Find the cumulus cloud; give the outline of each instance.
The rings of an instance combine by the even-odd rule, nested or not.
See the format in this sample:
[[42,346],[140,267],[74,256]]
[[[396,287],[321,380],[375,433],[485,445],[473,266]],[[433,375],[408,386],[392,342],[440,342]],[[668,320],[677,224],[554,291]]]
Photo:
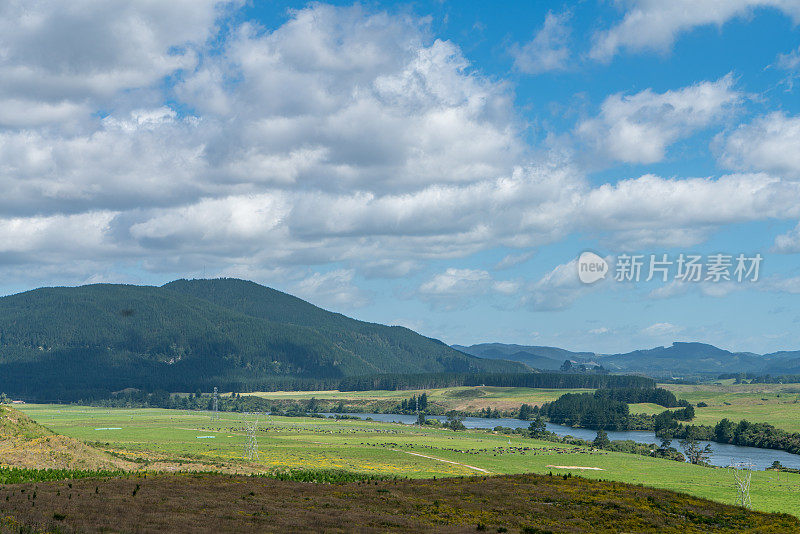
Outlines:
[[208,166],[202,157],[202,147],[197,145],[198,128],[191,120],[175,119],[172,111],[165,108],[155,108],[105,118],[96,131],[71,135],[62,135],[49,129],[0,131],[0,183],[4,191],[0,204],[2,212],[23,215],[103,209],[117,210],[184,202],[218,189],[214,184],[201,180]]
[[417,292],[420,297],[435,304],[447,307],[452,307],[465,301],[472,297],[493,292],[505,295],[514,295],[519,289],[519,283],[511,280],[496,280],[487,271],[479,269],[468,269],[448,268],[444,272],[438,273],[419,286]]
[[643,333],[649,336],[656,337],[660,337],[674,334],[683,330],[683,328],[668,322],[658,322],[660,323],[655,323],[643,329]]
[[293,286],[293,293],[320,306],[336,309],[352,309],[361,307],[369,304],[370,300],[369,294],[360,289],[353,283],[354,270],[339,269],[324,273],[315,272],[308,277],[300,281]]
[[773,250],[780,253],[800,253],[800,223],[795,228],[784,234],[777,236],[774,243]]
[[717,141],[722,143],[722,151],[719,158],[721,163],[729,168],[740,170],[754,170],[768,172],[789,179],[800,179],[800,116],[788,116],[781,112],[775,112],[741,125],[728,135],[722,137]]
[[777,59],[776,66],[782,69],[793,72],[800,71],[800,46],[798,48],[785,54],[779,54]]
[[[623,180],[615,184],[605,184],[586,193],[580,205],[580,213],[586,222],[594,221],[595,226],[615,233],[614,241],[625,250],[632,250],[654,244],[672,246],[701,242],[710,230],[732,223],[777,218],[792,218],[800,214],[796,200],[800,194],[800,185],[794,182],[786,182],[766,174],[733,174],[715,178],[667,179],[650,174],[636,179]],[[718,202],[723,197],[726,202]]]
[[649,50],[663,52],[669,51],[679,35],[700,26],[711,25],[721,26],[733,18],[748,15],[758,8],[775,8],[789,15],[795,23],[800,21],[800,4],[792,0],[730,0],[707,2],[699,2],[692,0],[627,0],[621,3],[626,9],[623,19],[612,28],[596,33],[590,55],[595,59],[608,62],[622,49],[638,52]]
[[[318,4],[290,12],[286,23],[274,29],[236,23],[224,34],[217,33],[224,4],[200,2],[106,4],[5,3],[0,21],[0,74],[0,218],[0,259],[9,269],[49,261],[95,261],[100,272],[109,256],[157,272],[183,273],[208,266],[208,274],[236,273],[261,280],[279,276],[291,288],[328,304],[361,305],[369,296],[352,292],[361,277],[403,277],[422,268],[428,260],[459,258],[497,246],[528,250],[578,232],[630,244],[697,243],[719,226],[734,222],[799,216],[797,182],[784,182],[766,172],[680,180],[647,175],[597,187],[590,184],[580,167],[564,155],[535,153],[526,142],[509,86],[474,70],[455,43],[432,38],[425,19]],[[611,153],[627,162],[660,159],[670,143],[721,118],[739,97],[729,77],[674,91],[612,97],[586,133],[615,139]],[[514,295],[524,289],[519,281],[498,279],[479,269],[441,273],[422,284],[417,294],[440,299],[475,293]],[[563,273],[553,273],[532,288],[531,306],[562,308],[574,292]],[[619,124],[656,140],[637,149],[635,136],[617,132]],[[514,253],[495,266],[498,270],[526,260],[530,253]],[[302,281],[291,278],[298,265],[318,270]],[[27,91],[23,74],[43,79],[41,87]],[[83,36],[65,40],[57,20]],[[164,78],[178,79],[173,93],[163,95]],[[14,28],[26,26],[40,41]],[[87,52],[82,37],[97,45]],[[43,59],[56,46],[57,55]]]
[[631,163],[652,163],[660,161],[664,158],[667,147],[676,141],[710,125],[728,114],[741,99],[742,95],[733,89],[734,79],[730,74],[714,82],[702,82],[685,88],[658,93],[648,89],[632,95],[615,94],[607,98],[603,103],[598,117],[581,122],[577,128],[577,134],[598,152],[611,159]]
[[491,276],[487,271],[483,270],[464,269],[448,268],[445,272],[437,274],[429,280],[421,285],[419,289],[420,293],[427,295],[448,296],[460,296],[466,294],[472,294],[478,291],[483,291],[491,281]]
[[21,104],[31,111],[27,117],[7,111],[0,114],[0,125],[21,126],[78,119],[95,110],[91,106],[106,104],[121,90],[145,88],[177,70],[194,68],[198,58],[197,50],[211,35],[217,18],[227,2],[216,0],[176,0],[171,2],[82,0],[68,2],[10,0],[0,5],[0,101],[17,110]]
[[606,286],[610,277],[593,284],[584,284],[578,279],[577,258],[564,264],[559,265],[536,281],[527,285],[522,300],[523,304],[536,311],[548,311],[561,310],[570,306],[581,297],[595,291],[600,287]]
[[[522,148],[513,123],[510,94],[505,86],[471,73],[468,62],[456,45],[442,40],[428,41],[422,20],[367,13],[357,6],[348,9],[316,4],[310,8],[294,11],[289,22],[271,32],[246,24],[232,36],[223,55],[208,62],[178,87],[178,94],[208,117],[225,118],[224,125],[206,149],[220,173],[243,182],[275,183],[275,160],[281,161],[285,183],[325,190],[405,191],[435,183],[459,183],[472,182],[507,173]],[[289,154],[297,155],[293,160],[285,161]]]
[[568,25],[569,13],[554,14],[548,11],[542,28],[531,41],[522,45],[516,44],[510,47],[509,52],[514,58],[514,67],[521,72],[528,74],[536,74],[549,71],[563,70],[567,68],[570,55],[568,44],[570,29]]

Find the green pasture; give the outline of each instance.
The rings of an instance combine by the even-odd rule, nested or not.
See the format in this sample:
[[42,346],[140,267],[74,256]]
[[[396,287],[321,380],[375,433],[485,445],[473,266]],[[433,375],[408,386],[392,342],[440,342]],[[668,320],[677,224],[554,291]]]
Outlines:
[[[743,419],[753,422],[767,423],[790,432],[800,432],[800,384],[725,384],[673,385],[660,385],[672,391],[680,399],[685,399],[695,406],[702,401],[709,406],[696,408],[693,423],[713,425],[725,418],[737,422]],[[663,408],[650,404],[635,404],[631,406],[631,413],[659,413]]]
[[[488,407],[501,410],[517,410],[521,404],[540,405],[554,400],[566,393],[592,392],[592,389],[547,389],[496,387],[459,387],[422,390],[343,392],[337,391],[286,391],[253,393],[261,397],[278,401],[306,401],[312,398],[333,405],[342,402],[345,406],[364,412],[390,410],[395,404],[414,395],[427,394],[431,404],[445,411],[453,409],[474,412]],[[694,385],[659,384],[659,386],[673,391],[678,398],[687,400],[695,405],[703,401],[709,406],[697,408],[693,423],[713,425],[725,417],[736,422],[743,419],[753,422],[765,422],[790,432],[800,432],[800,384],[733,384],[731,380],[717,383]],[[654,404],[631,404],[631,413],[657,414],[666,409]]]
[[[242,414],[224,413],[213,423],[208,413],[155,409],[116,409],[50,405],[25,405],[20,408],[36,421],[57,432],[92,443],[130,458],[177,461],[189,463],[201,461],[206,465],[235,463],[267,471],[283,468],[338,468],[384,475],[416,478],[532,472],[577,475],[670,489],[733,504],[735,497],[732,474],[726,469],[708,468],[642,456],[592,450],[479,430],[459,431],[364,421],[260,416],[258,433],[259,459],[253,465],[242,458],[246,436]],[[781,511],[800,516],[800,475],[762,471],[753,473],[752,499],[754,508],[765,511]],[[594,467],[602,470],[583,470],[574,467]],[[121,428],[117,430],[95,430],[99,428]]]
[[429,402],[446,410],[478,411],[487,407],[502,410],[517,410],[521,404],[540,405],[554,400],[566,393],[594,392],[594,389],[549,389],[482,386],[461,386],[463,387],[440,388],[421,390],[384,391],[379,390],[352,392],[330,391],[284,391],[251,393],[264,398],[275,400],[294,400],[298,401],[314,399],[334,403],[342,402],[346,405],[355,405],[367,412],[370,407],[378,409],[385,408],[416,395],[427,394]]

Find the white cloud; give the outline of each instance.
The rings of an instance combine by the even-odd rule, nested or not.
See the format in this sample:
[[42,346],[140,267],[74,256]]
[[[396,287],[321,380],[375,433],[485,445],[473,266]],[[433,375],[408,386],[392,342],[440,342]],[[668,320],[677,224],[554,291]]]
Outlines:
[[800,223],[795,228],[784,234],[777,236],[774,243],[773,250],[780,253],[800,253]]
[[675,334],[682,331],[683,328],[668,322],[658,322],[660,323],[655,323],[643,329],[643,333],[649,336],[658,337]]
[[[220,172],[244,182],[271,182],[276,159],[295,185],[324,190],[404,191],[437,183],[469,183],[508,173],[522,148],[512,117],[510,90],[472,72],[460,49],[451,42],[427,39],[423,20],[366,13],[361,7],[341,8],[317,4],[291,13],[290,21],[270,33],[245,24],[229,40],[224,54],[208,62],[178,87],[178,94],[202,112],[206,118],[219,117],[221,129],[206,148]],[[297,154],[296,159],[286,161],[286,154]]]
[[[289,20],[276,30],[236,24],[211,53],[203,45],[219,23],[216,2],[192,3],[186,28],[170,31],[186,4],[132,3],[112,13],[104,4],[88,15],[92,24],[116,12],[114,27],[142,27],[142,34],[123,47],[105,28],[86,28],[89,41],[106,45],[83,55],[82,41],[42,39],[40,53],[59,46],[58,55],[86,58],[67,73],[20,48],[28,38],[15,30],[0,37],[10,54],[0,70],[28,67],[59,91],[28,93],[0,74],[0,100],[17,103],[0,111],[0,223],[6,248],[0,261],[14,266],[51,257],[63,261],[102,261],[110,255],[159,273],[200,270],[247,273],[263,281],[298,266],[344,266],[344,272],[324,282],[357,285],[353,276],[402,277],[421,268],[431,259],[461,258],[488,248],[531,249],[577,232],[632,245],[697,243],[725,223],[800,216],[797,204],[800,183],[784,182],[768,173],[734,174],[718,178],[669,179],[648,175],[594,187],[575,163],[559,153],[534,153],[525,141],[509,87],[472,69],[456,44],[430,38],[426,20],[371,12],[360,6],[340,8],[317,4],[289,13]],[[625,159],[657,159],[671,142],[722,117],[738,97],[728,77],[675,91],[612,97],[594,124],[601,136],[623,122],[654,136],[654,145],[640,150],[621,136],[614,146]],[[520,292],[519,281],[497,280],[485,271],[487,277],[451,276],[453,295],[465,286],[500,295]],[[533,289],[532,306],[558,306],[571,299],[569,284],[554,274]],[[74,16],[43,5],[31,11],[48,27]],[[165,106],[160,82],[182,68],[173,107]],[[446,296],[447,276],[431,279],[421,294]],[[496,266],[497,270],[531,257],[524,252],[511,254]],[[20,16],[25,4],[3,4],[7,15]],[[313,276],[300,288],[310,294],[323,283]],[[67,124],[73,114],[84,115],[95,115],[76,126]],[[46,112],[64,123],[56,128],[42,119]]]
[[0,127],[36,127],[55,122],[63,122],[78,116],[87,116],[91,109],[86,105],[65,100],[54,102],[43,102],[22,98],[1,98],[0,103]]
[[696,244],[703,241],[710,231],[727,224],[773,218],[782,219],[800,216],[800,205],[795,201],[800,195],[800,183],[785,182],[765,174],[732,174],[715,179],[707,178],[667,179],[651,175],[646,175],[636,179],[623,180],[613,185],[605,184],[588,192],[583,199],[579,211],[583,224],[613,232],[612,241],[623,250],[632,250],[650,245],[672,246]]
[[522,298],[522,303],[537,311],[549,311],[565,309],[573,304],[577,299],[606,285],[610,277],[593,284],[584,284],[578,279],[577,258],[564,264],[559,265],[535,282],[528,285]]
[[779,54],[776,60],[775,66],[780,69],[787,71],[787,75],[783,82],[787,87],[787,91],[791,92],[794,88],[795,81],[800,75],[800,47],[785,54]]
[[772,276],[764,280],[762,285],[759,286],[759,289],[786,294],[800,294],[800,276],[784,278],[776,276]]
[[692,285],[691,283],[681,280],[674,280],[652,290],[648,295],[650,298],[661,299],[669,298],[685,294],[687,293]]
[[0,100],[16,109],[30,109],[29,117],[7,111],[0,115],[0,125],[36,125],[45,122],[59,122],[87,117],[88,103],[106,103],[121,90],[145,88],[177,70],[193,68],[197,62],[197,49],[210,37],[215,21],[226,3],[216,0],[172,0],[168,2],[84,0],[66,2],[9,0],[0,5]]
[[589,330],[589,333],[595,335],[601,335],[606,334],[611,332],[609,328],[605,327],[600,327],[593,329]]
[[[719,282],[708,281],[688,282],[680,280],[674,280],[653,290],[648,295],[650,298],[659,299],[671,298],[677,296],[683,295],[691,291],[697,291],[705,296],[716,298],[722,298],[734,292],[746,289],[749,282],[721,281]],[[755,287],[763,290],[763,284]]]
[[722,152],[719,158],[721,163],[727,167],[739,170],[752,170],[768,172],[790,179],[800,179],[800,116],[787,116],[781,112],[774,112],[748,123],[740,126],[728,135],[717,140],[722,144]]
[[517,254],[509,254],[502,258],[493,268],[495,270],[502,270],[511,268],[526,262],[534,256],[535,250]]
[[3,238],[0,242],[0,265],[14,265],[32,263],[46,265],[62,264],[73,259],[90,257],[96,259],[108,258],[116,254],[124,256],[125,251],[114,242],[110,233],[110,227],[115,214],[105,211],[100,211],[69,215],[55,215],[49,216],[0,218],[0,234]]
[[517,293],[520,289],[520,283],[515,281],[506,280],[504,281],[497,281],[493,282],[492,287],[493,290],[499,293],[507,295],[513,295]]
[[660,161],[664,158],[667,147],[678,140],[710,125],[728,114],[743,96],[733,89],[734,81],[730,74],[714,82],[703,82],[677,90],[656,93],[648,89],[632,95],[614,94],[603,102],[599,117],[581,122],[577,128],[577,134],[598,152],[614,160],[632,163],[652,163]]
[[0,183],[5,193],[0,200],[0,210],[22,215],[93,209],[127,209],[143,205],[151,206],[197,198],[216,187],[201,179],[208,167],[202,156],[202,147],[196,144],[198,129],[191,121],[174,119],[167,110],[158,108],[105,119],[97,130],[91,133],[63,136],[47,128],[36,130],[0,131]]
[[400,278],[405,277],[421,268],[419,261],[396,259],[378,259],[380,260],[366,261],[360,266],[360,270],[366,278]]
[[568,25],[569,13],[554,14],[548,11],[542,28],[531,41],[522,45],[514,44],[509,51],[514,58],[514,66],[518,71],[528,74],[536,74],[544,72],[566,69],[570,54],[568,44],[570,29]]
[[444,272],[438,273],[419,286],[417,293],[423,299],[437,305],[442,305],[447,308],[451,308],[473,297],[486,294],[492,292],[503,295],[512,295],[518,292],[520,288],[520,283],[512,280],[495,280],[487,271],[479,269],[468,269],[448,268]]
[[492,278],[488,272],[484,270],[463,269],[449,268],[445,272],[437,274],[419,287],[419,292],[424,295],[441,296],[446,296],[448,297],[470,295],[484,291],[491,283]]
[[685,0],[627,0],[620,3],[627,8],[622,21],[608,30],[600,32],[594,36],[594,42],[590,55],[595,59],[608,62],[623,48],[636,52],[648,50],[663,52],[670,50],[674,42],[679,35],[700,26],[711,25],[721,26],[733,18],[748,15],[758,8],[773,8],[781,10],[792,18],[795,23],[800,21],[800,4],[794,0],[715,0],[707,1]]
[[777,67],[789,71],[800,71],[800,47],[797,48],[785,54],[779,54],[776,63]]
[[310,301],[320,306],[336,309],[355,309],[369,304],[370,299],[368,294],[356,286],[353,282],[354,270],[339,269],[325,273],[316,272],[293,286],[293,294]]

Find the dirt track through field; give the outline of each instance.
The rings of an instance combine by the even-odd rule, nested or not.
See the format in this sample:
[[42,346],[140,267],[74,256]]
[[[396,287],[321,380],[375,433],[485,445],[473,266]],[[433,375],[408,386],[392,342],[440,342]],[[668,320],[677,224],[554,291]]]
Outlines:
[[447,463],[461,466],[481,472],[487,474],[491,474],[491,472],[487,470],[466,464],[461,463],[453,461],[442,459],[418,453],[407,451],[400,451],[396,449],[390,449],[397,452],[402,452],[407,454],[421,457]]

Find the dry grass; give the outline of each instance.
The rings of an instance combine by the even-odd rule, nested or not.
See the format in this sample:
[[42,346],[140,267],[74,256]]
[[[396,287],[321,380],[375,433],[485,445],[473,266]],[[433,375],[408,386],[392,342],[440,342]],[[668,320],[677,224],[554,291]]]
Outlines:
[[76,439],[56,434],[33,421],[26,415],[10,407],[0,406],[0,465],[44,469],[132,469],[135,464],[116,458],[111,455],[93,448]]
[[250,474],[262,471],[261,466],[251,465],[238,461],[215,461],[193,458],[177,458],[173,455],[156,454],[145,452],[131,453],[127,451],[101,450],[79,440],[52,432],[23,413],[7,406],[0,406],[0,467],[15,467],[37,469],[149,471],[158,472],[203,472],[214,471],[229,474]]
[[470,532],[656,532],[663,533],[724,532],[800,532],[800,522],[790,515],[757,513],[677,493],[631,485],[560,476],[522,475],[424,480],[376,481],[331,485],[207,474],[203,475],[165,475],[98,480],[84,480],[0,486],[0,530],[15,531],[22,529],[67,532]]

